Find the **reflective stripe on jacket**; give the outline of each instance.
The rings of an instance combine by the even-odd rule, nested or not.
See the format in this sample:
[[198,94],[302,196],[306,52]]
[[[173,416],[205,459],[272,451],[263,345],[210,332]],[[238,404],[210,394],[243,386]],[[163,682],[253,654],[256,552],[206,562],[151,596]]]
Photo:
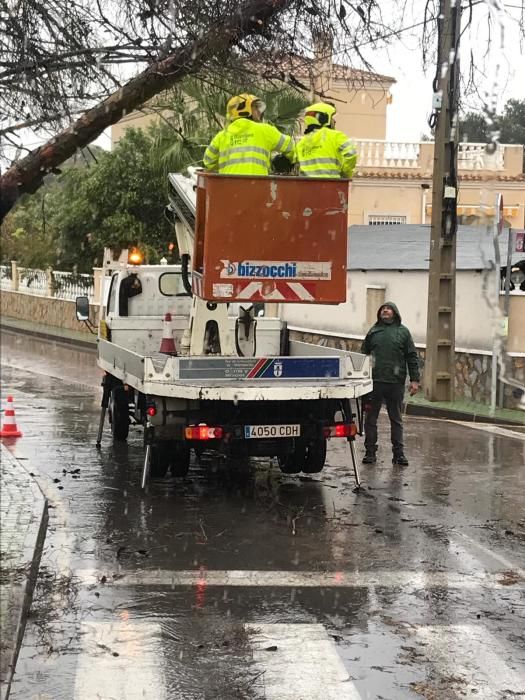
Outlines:
[[294,147],[290,136],[282,134],[277,128],[272,125],[253,121],[248,119],[240,118],[229,124],[227,128],[217,134],[207,148],[203,158],[204,167],[208,170],[218,172],[222,174],[245,175],[268,175],[270,168],[271,154],[275,151],[285,154],[292,161],[294,156]]
[[327,178],[351,178],[357,163],[357,148],[353,141],[346,136],[343,132],[327,128],[319,128],[302,137],[296,147],[296,160],[299,164],[300,174],[304,176]]

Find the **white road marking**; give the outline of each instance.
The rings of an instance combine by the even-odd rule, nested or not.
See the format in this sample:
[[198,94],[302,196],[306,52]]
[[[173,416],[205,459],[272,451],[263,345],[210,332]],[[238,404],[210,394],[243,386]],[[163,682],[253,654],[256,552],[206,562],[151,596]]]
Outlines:
[[[525,582],[525,570],[521,568],[505,557],[497,553],[478,542],[462,532],[456,532],[457,537],[461,537],[468,542],[469,547],[476,548],[482,552],[488,557],[496,561],[508,571],[513,571],[521,577]],[[465,552],[471,556],[468,551],[462,548],[464,553]],[[479,559],[477,559],[478,563]]]
[[513,438],[518,440],[525,441],[525,433],[512,430],[512,429],[490,424],[464,421],[448,421],[454,424],[486,432],[497,436]]
[[521,695],[525,693],[525,666],[512,669],[505,659],[505,650],[496,637],[481,625],[428,626],[416,628],[416,637],[425,645],[421,650],[433,665],[434,677],[438,674],[444,678],[453,680],[461,694],[470,696],[473,692],[478,700],[495,700],[517,694]]
[[198,584],[210,586],[311,588],[316,587],[352,588],[361,587],[400,587],[405,589],[418,590],[433,588],[444,588],[471,589],[482,587],[489,589],[514,590],[525,591],[525,579],[517,581],[512,587],[500,583],[501,574],[493,573],[465,574],[453,572],[372,571],[354,572],[350,571],[328,572],[233,570],[201,570],[173,571],[160,569],[137,571],[126,571],[85,569],[75,571],[74,575],[77,582],[84,585],[91,585],[101,582],[104,576],[104,585],[131,586],[162,586],[169,587],[194,586]]
[[167,700],[165,689],[166,685],[161,666],[162,654],[160,625],[118,620],[112,622],[84,622],[81,629],[81,638],[83,642],[83,651],[79,656],[75,683],[74,700]]
[[[260,684],[264,690],[264,699],[269,700],[362,700],[354,685],[338,653],[335,645],[321,624],[255,624],[247,628],[253,632],[254,660],[264,671]],[[271,647],[278,647],[271,652]]]

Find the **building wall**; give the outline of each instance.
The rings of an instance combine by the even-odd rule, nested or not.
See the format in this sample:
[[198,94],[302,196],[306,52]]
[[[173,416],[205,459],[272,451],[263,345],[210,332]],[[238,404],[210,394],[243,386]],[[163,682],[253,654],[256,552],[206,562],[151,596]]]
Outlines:
[[350,88],[341,82],[334,82],[329,92],[337,107],[336,128],[355,139],[373,139],[384,140],[386,136],[387,107],[390,101],[388,87],[379,84],[356,89]]
[[[387,84],[376,83],[355,88],[346,84],[342,81],[334,81],[329,91],[337,107],[337,128],[355,138],[377,139],[381,140],[386,138],[386,114],[389,101],[389,93]],[[111,139],[112,145],[116,144],[127,128],[145,128],[158,119],[157,115],[138,111],[130,114],[111,127]]]
[[[364,337],[370,325],[370,309],[367,316],[367,304],[371,296],[378,298],[378,288],[384,288],[384,299],[397,303],[405,325],[410,329],[415,342],[424,344],[426,340],[428,281],[428,271],[350,271],[347,280],[347,302],[340,305],[316,305],[288,304],[282,306],[282,316],[290,325],[322,332],[339,333]],[[488,351],[492,349],[494,327],[490,308],[484,296],[483,287],[487,280],[482,273],[474,271],[458,271],[456,283],[457,308],[456,313],[456,347]],[[512,339],[512,352],[525,352],[525,332],[522,327],[525,297],[513,297],[509,327]]]
[[[508,352],[525,352],[525,295],[515,292],[510,295],[508,332],[507,348]],[[503,309],[503,294],[500,297],[500,304]]]
[[[456,351],[455,358],[455,400],[473,401],[486,404],[490,403],[491,393],[491,358],[489,353],[478,351]],[[326,347],[331,347],[359,352],[361,345],[361,339],[357,338],[308,332],[293,329],[290,334],[291,339],[313,343]],[[525,385],[525,357],[508,357],[508,371],[510,376],[521,385]],[[513,409],[518,407],[520,398],[513,392],[513,386],[505,385],[503,396],[503,407]],[[425,348],[419,347],[418,351],[423,387],[424,381]]]
[[396,180],[390,182],[386,179],[377,179],[354,177],[351,186],[349,205],[349,225],[369,223],[369,216],[406,216],[406,224],[417,224],[422,222],[423,191],[419,182]]
[[[26,321],[31,321],[58,328],[73,330],[91,336],[90,332],[84,323],[78,322],[75,312],[75,301],[57,299],[52,297],[38,296],[21,292],[2,290],[0,297],[0,315]],[[90,318],[94,325],[98,325],[98,306],[91,305]]]
[[[349,209],[349,224],[369,224],[369,216],[406,216],[406,224],[431,223],[432,188],[430,179],[424,177],[413,179],[395,178],[386,174],[381,177],[368,177],[364,173],[355,177],[352,182]],[[497,193],[503,192],[505,219],[512,228],[522,228],[525,224],[525,181],[513,183],[496,181],[470,181],[460,177],[459,205],[463,207],[466,215],[483,217],[480,203],[492,207]],[[421,184],[428,185],[428,189],[423,189]]]
[[112,148],[121,139],[128,128],[144,129],[153,124],[159,117],[155,114],[146,114],[138,111],[130,114],[125,117],[117,123],[111,126],[111,142]]

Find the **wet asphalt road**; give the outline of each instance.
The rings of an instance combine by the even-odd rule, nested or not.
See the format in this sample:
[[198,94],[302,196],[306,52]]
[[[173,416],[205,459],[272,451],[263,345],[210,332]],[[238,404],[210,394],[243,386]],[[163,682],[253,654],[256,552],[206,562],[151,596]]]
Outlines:
[[362,473],[366,489],[355,495],[344,442],[331,441],[326,469],[317,480],[284,476],[267,459],[230,472],[207,460],[194,466],[187,480],[154,482],[145,496],[140,491],[142,435],[134,428],[127,444],[113,445],[106,433],[100,453],[93,448],[99,413],[99,375],[93,354],[4,332],[2,342],[2,395],[14,393],[18,420],[25,434],[12,450],[37,477],[51,504],[50,523],[37,587],[12,690],[12,700],[184,700],[254,698],[306,700],[356,698],[385,700],[525,697],[525,441],[439,421],[406,419],[406,443],[411,466],[403,470],[391,468],[385,421],[381,425],[381,462]]

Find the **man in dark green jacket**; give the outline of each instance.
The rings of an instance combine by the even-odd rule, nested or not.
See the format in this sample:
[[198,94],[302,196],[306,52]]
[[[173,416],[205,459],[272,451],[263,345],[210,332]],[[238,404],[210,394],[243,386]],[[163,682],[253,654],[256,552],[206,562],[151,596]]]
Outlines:
[[418,356],[409,330],[401,322],[401,316],[395,304],[387,301],[378,310],[377,321],[365,337],[361,350],[365,354],[372,356],[373,390],[364,400],[365,408],[365,445],[366,453],[362,463],[371,464],[376,463],[377,439],[377,419],[384,400],[391,425],[391,439],[393,451],[393,465],[408,466],[408,461],[404,453],[403,438],[402,409],[407,371],[410,379],[409,392],[412,396],[418,391],[420,379]]

